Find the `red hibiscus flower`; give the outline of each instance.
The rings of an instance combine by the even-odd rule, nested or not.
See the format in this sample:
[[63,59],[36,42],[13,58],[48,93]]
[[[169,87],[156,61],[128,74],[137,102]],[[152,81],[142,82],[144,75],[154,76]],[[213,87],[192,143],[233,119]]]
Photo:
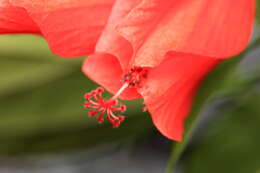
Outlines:
[[72,57],[86,55],[90,55],[83,64],[83,72],[89,77],[111,92],[115,94],[111,99],[103,100],[102,95],[103,89],[99,88],[85,95],[86,101],[85,106],[94,109],[88,113],[93,116],[98,116],[98,121],[103,122],[105,115],[116,128],[123,121],[125,117],[115,115],[113,111],[123,111],[127,108],[118,102],[117,98],[132,100],[131,99],[143,98],[147,109],[151,114],[154,123],[161,133],[173,140],[181,141],[182,139],[184,121],[190,109],[193,97],[200,82],[207,73],[222,60],[238,54],[248,43],[252,28],[255,6],[255,0],[213,0],[88,0],[0,0],[0,33],[35,33],[43,35],[54,53],[63,57]]

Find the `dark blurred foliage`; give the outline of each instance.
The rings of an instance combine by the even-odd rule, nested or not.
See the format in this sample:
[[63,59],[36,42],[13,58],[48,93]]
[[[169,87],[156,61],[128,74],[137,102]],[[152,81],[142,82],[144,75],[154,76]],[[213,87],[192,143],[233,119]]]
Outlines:
[[260,1],[258,0],[256,0],[257,7],[256,12],[256,20],[259,24],[260,20]]
[[255,83],[251,83],[249,88],[244,88],[238,93],[234,93],[221,101],[221,106],[215,107],[212,112],[218,116],[214,118],[208,123],[208,127],[203,129],[204,131],[204,136],[199,140],[191,145],[189,149],[186,151],[184,161],[185,163],[184,172],[193,173],[198,173],[196,172],[205,173],[210,172],[215,173],[222,172],[226,173],[230,172],[243,173],[257,173],[260,169],[260,152],[259,148],[260,144],[260,138],[259,134],[260,130],[260,111],[259,107],[260,99],[259,80]]

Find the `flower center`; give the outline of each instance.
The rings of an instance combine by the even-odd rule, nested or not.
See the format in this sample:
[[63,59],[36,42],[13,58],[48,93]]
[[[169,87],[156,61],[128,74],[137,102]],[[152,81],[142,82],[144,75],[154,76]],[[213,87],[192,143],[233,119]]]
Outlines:
[[123,112],[126,110],[126,106],[118,102],[118,98],[123,92],[123,91],[129,87],[131,88],[136,87],[140,87],[142,82],[147,76],[148,70],[144,68],[140,67],[135,67],[131,69],[130,68],[129,72],[123,75],[123,82],[124,82],[122,86],[114,96],[109,99],[105,100],[104,101],[103,96],[104,88],[100,87],[90,92],[85,94],[84,97],[86,100],[84,104],[85,107],[93,110],[89,110],[88,114],[92,117],[96,116],[99,124],[104,122],[104,116],[106,116],[109,121],[113,126],[114,127],[119,127],[120,123],[124,121],[125,117],[126,116],[120,115],[115,115],[114,112],[116,111]]
[[140,67],[135,67],[131,69],[130,70],[130,71],[123,76],[123,78],[124,82],[129,84],[129,87],[140,87],[142,80],[147,78],[148,69],[147,69]]

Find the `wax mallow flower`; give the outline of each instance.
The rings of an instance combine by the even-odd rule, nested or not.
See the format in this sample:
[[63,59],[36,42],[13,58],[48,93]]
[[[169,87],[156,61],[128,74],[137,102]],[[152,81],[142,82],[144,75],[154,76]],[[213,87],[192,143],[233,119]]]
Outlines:
[[103,122],[107,118],[117,128],[124,119],[123,115],[116,115],[116,111],[125,111],[126,107],[118,102],[118,98],[129,100],[140,98],[144,99],[145,108],[150,112],[155,125],[162,134],[171,139],[178,141],[182,140],[184,121],[190,109],[194,95],[202,78],[222,60],[236,55],[245,48],[248,43],[252,28],[255,6],[255,0],[128,0],[0,0],[0,33],[35,33],[43,35],[54,53],[63,57],[72,57],[86,55],[90,55],[83,64],[83,73],[115,95],[109,99],[104,99],[102,95],[104,88],[98,88],[85,95],[86,100],[85,107],[90,108],[89,115],[97,117],[99,122]]

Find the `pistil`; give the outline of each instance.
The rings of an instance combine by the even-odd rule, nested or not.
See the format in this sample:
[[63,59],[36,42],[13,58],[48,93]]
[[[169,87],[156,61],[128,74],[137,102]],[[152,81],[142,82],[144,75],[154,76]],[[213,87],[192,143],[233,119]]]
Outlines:
[[136,87],[140,86],[142,80],[147,77],[147,70],[140,67],[136,67],[131,69],[128,73],[123,76],[123,80],[124,82],[122,86],[115,95],[110,98],[106,100],[103,99],[103,95],[104,89],[100,87],[84,95],[84,97],[86,100],[84,104],[85,107],[91,109],[88,113],[90,117],[97,117],[98,123],[103,123],[104,121],[104,116],[106,116],[109,121],[113,126],[114,127],[119,127],[120,124],[124,121],[125,117],[124,115],[115,115],[114,111],[115,112],[125,112],[126,108],[126,106],[120,103],[119,104],[118,98],[127,88],[132,87]]

